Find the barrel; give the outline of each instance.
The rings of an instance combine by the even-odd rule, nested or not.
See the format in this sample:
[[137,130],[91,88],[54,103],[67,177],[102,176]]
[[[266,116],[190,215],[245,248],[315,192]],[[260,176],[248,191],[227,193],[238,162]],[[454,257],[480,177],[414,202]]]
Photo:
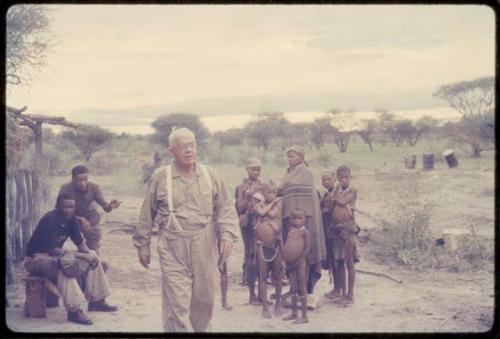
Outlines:
[[430,153],[425,153],[422,158],[423,162],[423,169],[426,170],[430,170],[434,168],[434,154]]
[[405,168],[410,169],[415,169],[416,163],[416,155],[408,155],[404,157]]
[[455,154],[453,150],[450,149],[443,152],[443,156],[447,163],[449,167],[450,168],[457,167],[458,165],[458,161]]

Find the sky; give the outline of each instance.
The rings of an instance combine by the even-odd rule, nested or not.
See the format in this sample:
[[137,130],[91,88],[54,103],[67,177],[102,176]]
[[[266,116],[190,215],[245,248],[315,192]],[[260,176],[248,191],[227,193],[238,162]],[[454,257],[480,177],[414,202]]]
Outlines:
[[157,116],[177,111],[199,114],[212,131],[238,126],[253,114],[273,110],[290,112],[305,119],[311,119],[309,112],[322,112],[333,108],[366,111],[382,108],[397,111],[413,111],[442,112],[446,104],[431,95],[441,85],[495,74],[495,15],[489,7],[474,5],[188,5],[49,5],[52,10],[52,29],[58,42],[47,58],[47,66],[33,77],[29,87],[15,86],[7,91],[7,104],[16,107],[28,106],[28,112],[64,116],[73,122],[97,124],[117,132],[144,133],[151,131],[150,124]]

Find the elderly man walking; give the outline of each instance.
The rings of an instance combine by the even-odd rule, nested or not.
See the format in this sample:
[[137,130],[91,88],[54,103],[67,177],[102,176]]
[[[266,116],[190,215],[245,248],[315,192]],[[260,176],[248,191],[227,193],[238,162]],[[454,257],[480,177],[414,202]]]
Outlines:
[[[225,184],[213,169],[200,164],[197,160],[196,141],[193,132],[186,128],[178,128],[169,135],[169,150],[175,160],[170,164],[157,169],[150,178],[138,225],[133,236],[133,243],[138,248],[139,262],[148,269],[150,262],[150,242],[153,225],[158,226],[159,231],[157,248],[162,272],[162,292],[163,297],[162,316],[164,331],[169,332],[201,332],[208,331],[215,300],[217,265],[221,266],[230,254],[233,242],[237,239],[238,220],[234,206],[234,202]],[[217,244],[220,238],[219,251]]]

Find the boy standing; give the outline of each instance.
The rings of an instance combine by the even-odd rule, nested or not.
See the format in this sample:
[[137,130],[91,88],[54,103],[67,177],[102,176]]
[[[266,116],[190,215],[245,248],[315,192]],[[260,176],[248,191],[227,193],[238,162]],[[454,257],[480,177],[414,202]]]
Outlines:
[[[333,254],[336,264],[336,269],[337,281],[339,281],[345,303],[354,303],[354,297],[355,269],[354,264],[359,261],[357,253],[357,235],[360,229],[354,220],[354,212],[357,195],[357,190],[350,186],[351,169],[346,166],[339,166],[336,171],[337,179],[339,183],[334,192],[333,202],[332,221]],[[347,269],[347,289],[346,286],[346,267]]]
[[320,199],[320,205],[325,236],[326,256],[325,265],[322,267],[331,271],[331,276],[333,276],[333,282],[334,288],[329,292],[325,294],[328,298],[332,298],[336,296],[340,296],[340,283],[336,274],[335,261],[333,257],[333,242],[331,236],[332,229],[331,228],[333,205],[335,177],[335,173],[326,170],[322,175],[321,180],[323,187],[327,190]]

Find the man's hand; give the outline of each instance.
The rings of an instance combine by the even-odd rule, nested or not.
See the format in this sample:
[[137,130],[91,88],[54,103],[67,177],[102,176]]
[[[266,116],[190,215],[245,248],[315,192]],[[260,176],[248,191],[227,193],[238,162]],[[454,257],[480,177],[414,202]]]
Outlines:
[[231,242],[227,240],[222,240],[220,241],[219,250],[219,264],[222,265],[222,263],[226,261],[226,260],[229,256],[231,252],[232,246],[232,242]]
[[99,262],[99,258],[96,252],[92,250],[90,250],[89,253],[87,253],[83,254],[83,259],[87,261],[90,265],[92,269],[96,267],[98,267],[97,266]]
[[87,232],[91,230],[92,226],[91,224],[86,218],[78,216],[75,216],[80,225],[81,231],[83,232]]
[[145,256],[139,255],[139,260],[140,264],[146,268],[149,268],[150,260],[150,256],[148,255],[143,255]]
[[116,209],[120,206],[121,202],[115,199],[113,199],[108,205],[108,210],[110,211],[114,209]]

